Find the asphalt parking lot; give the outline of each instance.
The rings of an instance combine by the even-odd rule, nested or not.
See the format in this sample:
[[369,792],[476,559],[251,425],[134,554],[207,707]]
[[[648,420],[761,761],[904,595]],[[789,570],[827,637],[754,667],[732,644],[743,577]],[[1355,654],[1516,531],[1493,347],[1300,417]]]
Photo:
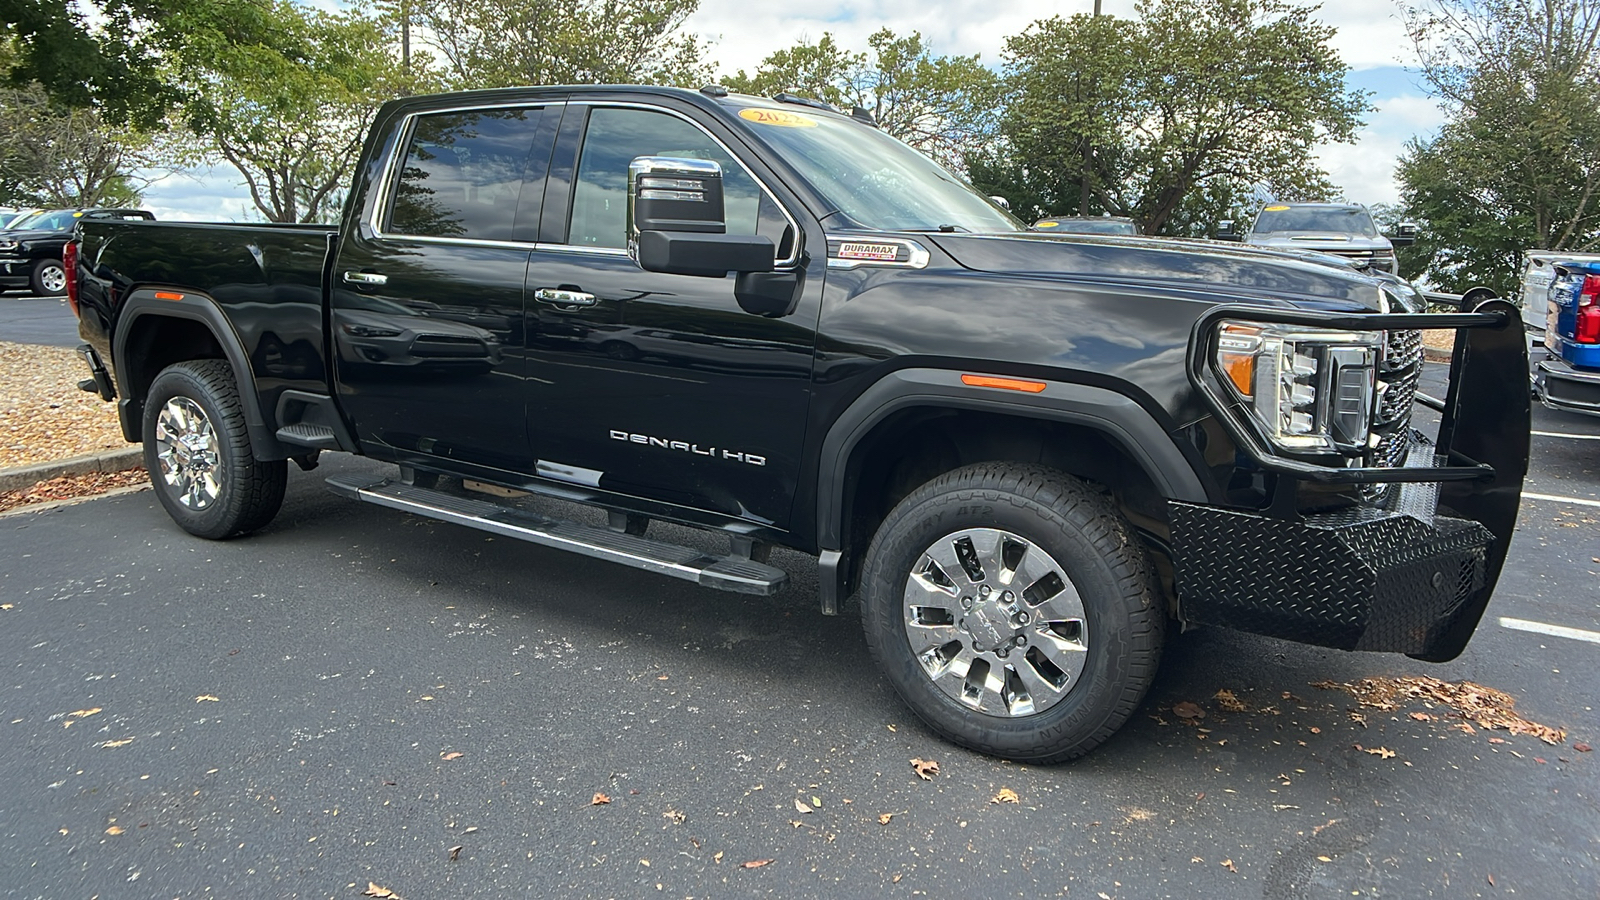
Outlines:
[[[1172,637],[1157,685],[1130,724],[1091,757],[1063,767],[1029,768],[959,751],[913,721],[871,665],[855,618],[817,615],[814,562],[780,553],[796,583],[773,599],[747,599],[343,500],[321,489],[324,475],[382,468],[364,460],[332,457],[315,473],[292,472],[289,500],[274,524],[250,539],[212,544],[179,532],[147,492],[0,518],[0,747],[0,882],[13,897],[359,897],[371,882],[406,898],[482,896],[1105,897],[1600,897],[1600,790],[1596,754],[1578,748],[1600,742],[1600,674],[1600,422],[1536,410],[1533,464],[1517,537],[1494,603],[1464,656],[1446,665],[1323,650],[1209,629]],[[1465,679],[1513,694],[1523,717],[1568,732],[1560,744],[1474,727],[1418,701],[1384,712],[1314,683],[1399,675]],[[1207,716],[1186,723],[1171,708],[1194,702]],[[912,758],[939,762],[931,781],[917,777]]]

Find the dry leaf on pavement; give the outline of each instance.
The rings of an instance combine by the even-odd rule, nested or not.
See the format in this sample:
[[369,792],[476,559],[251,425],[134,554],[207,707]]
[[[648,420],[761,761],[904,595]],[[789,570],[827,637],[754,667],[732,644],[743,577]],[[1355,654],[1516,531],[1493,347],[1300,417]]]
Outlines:
[[610,797],[604,793],[600,792],[596,792],[591,799],[591,805],[594,806],[610,804],[612,802]]
[[1245,712],[1247,708],[1231,690],[1219,689],[1214,696],[1220,709],[1226,712],[1235,713]]
[[1206,717],[1206,712],[1199,705],[1189,701],[1182,701],[1173,705],[1172,710],[1173,714],[1184,720],[1198,720]]
[[195,700],[197,703],[202,702],[220,702],[220,699],[216,695],[204,694],[196,697]]
[[989,801],[993,804],[1008,803],[1020,803],[1019,795],[1013,790],[1008,787],[1004,787]]
[[363,891],[363,895],[378,898],[381,900],[400,900],[399,896],[393,891],[369,881],[367,889]]
[[794,806],[797,812],[804,814],[809,814],[813,812],[813,809],[800,799],[796,798],[794,801]]
[[101,746],[105,748],[114,748],[124,746],[133,742],[133,738],[128,738],[117,740],[104,742]]
[[452,751],[445,753],[441,753],[441,759],[447,761],[455,760],[464,756],[463,752],[457,751]]
[[1389,759],[1396,756],[1396,752],[1385,747],[1379,747],[1377,748],[1362,748],[1366,753],[1380,756],[1383,759]]
[[449,860],[453,862],[459,860],[459,854],[463,848],[462,844],[449,848]]
[[763,867],[768,865],[775,861],[774,859],[760,859],[747,861],[741,864],[741,868],[752,869]]
[[1237,869],[1233,861],[1229,858],[1224,860],[1220,865],[1225,868],[1226,868],[1231,872],[1237,873]]
[[1575,750],[1579,752],[1592,752],[1592,747],[1586,743],[1577,743],[1573,745]]
[[116,825],[110,825],[105,831],[106,834],[113,835],[119,835],[124,833],[124,829]]
[[920,758],[914,758],[909,761],[919,777],[924,780],[930,780],[939,773],[939,764],[933,760],[924,760]]

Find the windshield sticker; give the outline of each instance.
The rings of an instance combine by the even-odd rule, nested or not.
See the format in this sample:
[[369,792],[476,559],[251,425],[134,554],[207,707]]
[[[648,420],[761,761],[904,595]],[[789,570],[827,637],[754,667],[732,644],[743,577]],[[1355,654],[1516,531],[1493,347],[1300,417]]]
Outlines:
[[72,213],[73,218],[83,217],[83,213],[81,211]]
[[847,259],[882,261],[887,261],[891,262],[896,260],[900,249],[897,245],[887,244],[847,242],[841,244],[836,258]]
[[738,113],[741,118],[758,124],[781,127],[797,127],[801,128],[814,127],[818,125],[817,121],[807,116],[791,112],[758,108],[745,108]]
[[1052,221],[1043,221],[1036,223],[1035,227],[1040,228],[1052,228],[1059,227],[1060,222]]
[[1286,211],[1291,207],[1284,205],[1276,205],[1272,206],[1268,206],[1263,209],[1264,212],[1275,212]]

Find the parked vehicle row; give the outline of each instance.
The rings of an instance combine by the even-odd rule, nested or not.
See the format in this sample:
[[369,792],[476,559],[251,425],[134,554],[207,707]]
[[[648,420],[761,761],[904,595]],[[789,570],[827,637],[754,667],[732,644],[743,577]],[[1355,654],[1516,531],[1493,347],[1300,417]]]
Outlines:
[[79,222],[85,220],[154,220],[153,214],[145,210],[96,208],[39,210],[22,213],[12,218],[0,233],[0,290],[27,289],[37,296],[60,296],[66,293],[66,274],[62,259],[64,247],[72,238]]

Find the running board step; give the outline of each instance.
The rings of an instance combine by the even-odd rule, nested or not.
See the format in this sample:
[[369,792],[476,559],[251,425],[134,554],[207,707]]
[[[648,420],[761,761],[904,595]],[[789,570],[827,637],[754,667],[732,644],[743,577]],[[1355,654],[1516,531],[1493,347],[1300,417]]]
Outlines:
[[558,520],[492,503],[368,476],[341,476],[326,479],[328,489],[339,495],[528,542],[564,550],[694,582],[709,588],[763,596],[774,594],[786,584],[789,575],[782,570],[738,556],[715,556],[690,548],[592,526]]
[[274,435],[280,442],[317,449],[334,450],[341,449],[337,435],[330,426],[305,423],[298,423],[279,428]]

